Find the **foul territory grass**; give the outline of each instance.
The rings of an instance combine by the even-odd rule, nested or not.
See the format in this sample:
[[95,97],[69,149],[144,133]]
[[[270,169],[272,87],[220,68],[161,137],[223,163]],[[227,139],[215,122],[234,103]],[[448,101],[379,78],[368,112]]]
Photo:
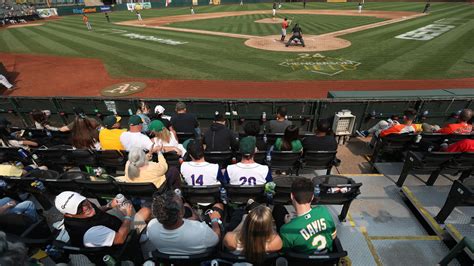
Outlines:
[[[287,80],[390,79],[428,79],[474,77],[474,9],[471,5],[463,3],[432,3],[432,11],[430,15],[419,18],[342,36],[353,44],[349,47],[339,50],[319,53],[323,56],[338,59],[351,60],[361,64],[354,70],[349,70],[330,76],[301,69],[293,69],[279,65],[286,60],[301,57],[313,57],[316,53],[303,54],[260,50],[244,46],[245,40],[225,37],[124,26],[107,23],[103,14],[91,14],[90,18],[94,31],[88,32],[80,16],[69,16],[53,21],[47,21],[43,26],[5,29],[0,30],[0,52],[51,55],[75,57],[97,58],[102,60],[112,77],[132,77],[174,79],[211,79],[265,81]],[[378,19],[371,17],[360,17],[309,15],[296,15],[306,33],[318,34],[369,23]],[[278,34],[279,26],[272,24],[265,26],[254,23],[252,16],[237,16],[235,25],[210,25],[203,21],[188,23],[187,28],[197,28],[205,30],[222,31],[255,35]],[[466,22],[429,41],[400,40],[393,37],[428,25],[445,18],[452,18]],[[195,13],[258,10],[267,10],[271,14],[271,3],[259,4],[208,6],[195,7]],[[363,10],[413,11],[419,12],[423,11],[424,3],[366,3]],[[143,19],[173,15],[189,14],[189,7],[146,10],[142,12]],[[312,2],[307,4],[307,9],[330,9],[355,10],[358,3],[318,3]],[[187,43],[175,46],[161,43],[123,37],[124,32],[183,42]],[[110,14],[111,22],[116,22],[136,19],[136,15],[126,10]],[[301,3],[285,4],[279,15],[283,16],[285,10],[303,8]],[[228,23],[233,19],[221,18]]]

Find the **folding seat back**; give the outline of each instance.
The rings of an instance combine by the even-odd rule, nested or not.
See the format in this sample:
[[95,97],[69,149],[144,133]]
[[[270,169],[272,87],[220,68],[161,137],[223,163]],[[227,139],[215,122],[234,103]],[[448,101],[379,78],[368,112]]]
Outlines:
[[181,188],[182,194],[188,203],[192,205],[201,204],[212,204],[218,202],[220,197],[220,191],[221,185],[213,185],[209,186],[184,186]]

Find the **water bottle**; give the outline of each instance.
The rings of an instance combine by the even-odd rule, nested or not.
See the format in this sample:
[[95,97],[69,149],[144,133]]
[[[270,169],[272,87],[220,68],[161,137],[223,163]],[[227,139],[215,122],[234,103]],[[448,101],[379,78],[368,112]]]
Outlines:
[[262,112],[262,121],[266,121],[266,112]]
[[318,198],[320,195],[321,190],[320,192],[320,186],[318,183],[314,188],[314,197]]
[[178,188],[177,187],[174,191],[177,196],[182,197],[182,193],[180,189]]
[[220,197],[223,204],[227,204],[227,193],[225,188],[223,187],[221,187],[220,190]]
[[103,260],[104,264],[105,264],[109,266],[113,266],[117,264],[116,260],[111,256],[109,255],[105,255],[103,258]]
[[420,142],[422,138],[421,134],[418,134],[415,139],[415,143],[419,143]]

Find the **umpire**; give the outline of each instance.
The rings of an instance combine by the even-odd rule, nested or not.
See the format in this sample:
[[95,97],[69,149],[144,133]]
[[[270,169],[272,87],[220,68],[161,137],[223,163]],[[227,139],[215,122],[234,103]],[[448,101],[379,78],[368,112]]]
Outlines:
[[304,48],[305,46],[305,45],[302,34],[303,33],[301,27],[300,29],[299,24],[295,24],[295,25],[292,30],[292,35],[288,42],[287,42],[285,46],[288,47],[294,39],[298,39],[301,43]]

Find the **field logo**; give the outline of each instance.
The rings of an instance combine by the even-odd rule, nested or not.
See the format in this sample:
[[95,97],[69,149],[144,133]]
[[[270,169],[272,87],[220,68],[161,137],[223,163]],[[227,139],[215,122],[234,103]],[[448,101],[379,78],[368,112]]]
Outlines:
[[116,97],[126,96],[140,92],[144,90],[146,86],[146,84],[141,82],[124,82],[126,83],[121,83],[112,85],[102,90],[101,93],[103,96]]
[[170,39],[164,39],[149,35],[144,35],[133,33],[129,33],[128,31],[119,29],[99,29],[94,31],[99,32],[105,32],[101,34],[103,35],[110,34],[119,34],[130,39],[135,40],[135,39],[140,40],[151,41],[174,46],[189,43],[187,42],[177,41]]
[[287,59],[283,62],[279,64],[280,66],[289,67],[294,71],[303,70],[315,73],[326,75],[333,76],[346,71],[356,70],[361,63],[355,61],[339,58],[326,57],[318,53],[314,54],[300,53],[296,59]]
[[403,39],[414,40],[427,41],[439,36],[446,32],[447,32],[459,25],[465,24],[471,20],[467,19],[445,18],[436,21],[432,24],[426,26],[406,33],[397,36],[394,38]]

